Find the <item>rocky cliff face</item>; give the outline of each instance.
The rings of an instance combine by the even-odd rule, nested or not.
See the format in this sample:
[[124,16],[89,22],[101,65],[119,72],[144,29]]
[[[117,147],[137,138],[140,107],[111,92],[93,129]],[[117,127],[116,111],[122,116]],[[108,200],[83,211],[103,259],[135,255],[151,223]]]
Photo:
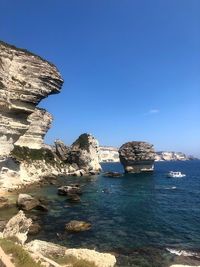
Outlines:
[[[33,117],[34,117],[33,113],[37,114],[39,112],[35,108],[38,103],[44,98],[51,94],[57,93],[60,91],[63,81],[58,71],[54,65],[31,53],[25,50],[19,49],[0,41],[0,88],[1,92],[0,97],[0,156],[5,156],[9,154],[13,148],[14,144],[29,128]],[[41,113],[40,116],[45,115],[45,113]]]
[[133,141],[135,142],[129,142],[124,144],[120,147],[119,152],[120,161],[124,167],[125,171],[125,172],[136,173],[144,172],[149,171],[153,171],[154,167],[155,153],[152,145],[146,142],[137,142]]
[[174,152],[160,151],[162,152],[157,152],[156,155],[155,160],[158,161],[176,161],[178,160],[183,161],[190,160],[190,157],[186,156],[184,153],[180,152]]
[[100,162],[119,162],[119,157],[118,148],[109,146],[100,146],[99,151]]
[[29,126],[27,130],[24,135],[21,136],[15,144],[16,145],[23,147],[23,146],[28,147],[32,149],[39,149],[45,146],[44,143],[44,137],[48,130],[50,129],[51,125],[53,119],[51,114],[45,110],[43,109],[35,108],[34,112],[32,114],[28,116],[27,120],[29,124]]
[[[55,66],[42,58],[27,51],[7,44],[0,41],[0,138],[0,188],[15,188],[22,184],[31,183],[41,179],[41,177],[64,174],[74,174],[79,175],[87,173],[91,170],[95,172],[100,169],[96,155],[98,144],[96,140],[90,135],[84,135],[77,140],[70,148],[70,154],[67,148],[61,157],[61,151],[63,145],[57,143],[56,149],[43,144],[44,137],[49,128],[51,127],[52,117],[46,110],[38,108],[37,106],[41,100],[51,94],[59,93],[63,82],[60,74]],[[62,157],[67,150],[67,157]]]

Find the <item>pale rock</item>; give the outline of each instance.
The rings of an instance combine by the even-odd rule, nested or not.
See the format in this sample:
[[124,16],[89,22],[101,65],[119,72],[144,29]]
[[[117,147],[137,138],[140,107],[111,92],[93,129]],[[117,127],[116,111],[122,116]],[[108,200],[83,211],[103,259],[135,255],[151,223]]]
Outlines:
[[3,234],[3,238],[15,237],[21,244],[24,244],[27,239],[27,235],[30,227],[32,223],[32,220],[27,218],[26,217],[23,211],[19,211],[16,215],[9,220],[4,229]]
[[8,155],[13,148],[14,143],[28,130],[30,123],[27,119],[35,110],[36,105],[44,98],[51,94],[59,92],[63,82],[62,78],[54,65],[39,57],[25,50],[18,48],[0,41],[0,88],[1,92],[0,97],[0,156]]
[[38,240],[36,239],[26,244],[25,248],[29,251],[32,252],[38,252],[42,254],[43,256],[48,257],[61,257],[65,255],[65,252],[66,248],[56,244],[49,242]]
[[44,137],[48,130],[50,129],[52,121],[53,120],[52,115],[45,110],[43,109],[35,108],[34,112],[27,118],[27,120],[30,124],[27,131],[19,139],[15,144],[15,145],[28,147],[32,149],[39,149],[45,146],[44,143]]
[[78,260],[83,260],[94,263],[96,267],[114,267],[115,263],[116,264],[116,257],[108,253],[100,253],[94,250],[84,249],[67,249],[65,253],[65,255],[70,257],[70,256],[74,257]]
[[68,153],[67,161],[69,164],[76,163],[80,169],[78,170],[82,169],[86,171],[87,174],[91,171],[98,173],[101,171],[101,167],[99,161],[99,144],[97,140],[91,135],[86,133],[81,135],[80,135],[78,139],[72,144]]

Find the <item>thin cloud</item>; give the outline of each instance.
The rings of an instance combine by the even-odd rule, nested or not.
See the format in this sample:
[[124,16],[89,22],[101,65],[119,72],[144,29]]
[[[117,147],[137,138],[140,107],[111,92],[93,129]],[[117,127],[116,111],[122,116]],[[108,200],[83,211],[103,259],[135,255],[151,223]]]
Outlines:
[[157,114],[161,111],[158,109],[150,109],[149,111],[144,114],[145,115],[152,115]]
[[157,109],[151,109],[151,111],[150,109],[148,113],[151,114],[155,114],[161,112]]

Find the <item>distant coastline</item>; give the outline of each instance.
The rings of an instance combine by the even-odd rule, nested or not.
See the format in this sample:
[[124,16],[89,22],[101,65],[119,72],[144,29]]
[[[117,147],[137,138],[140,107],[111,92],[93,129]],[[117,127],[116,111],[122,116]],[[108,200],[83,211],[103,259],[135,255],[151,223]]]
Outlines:
[[[157,151],[156,154],[155,161],[184,161],[193,160],[197,160],[199,159],[193,156],[189,156],[184,153],[180,152],[168,151]],[[99,154],[100,162],[119,162],[119,156],[118,149],[117,147],[107,146],[100,146],[99,150]]]

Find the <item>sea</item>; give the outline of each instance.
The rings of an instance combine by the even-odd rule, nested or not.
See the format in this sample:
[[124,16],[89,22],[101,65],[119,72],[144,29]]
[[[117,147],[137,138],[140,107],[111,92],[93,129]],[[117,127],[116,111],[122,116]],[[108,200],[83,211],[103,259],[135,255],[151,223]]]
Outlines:
[[[27,193],[39,196],[46,196],[49,201],[49,212],[32,211],[32,214],[38,215],[42,230],[38,235],[29,238],[35,238],[57,243],[69,247],[80,247],[98,250],[104,252],[110,252],[117,256],[117,266],[125,267],[129,266],[138,267],[161,267],[169,266],[173,263],[180,263],[200,265],[200,161],[195,160],[191,161],[156,162],[154,173],[134,174],[125,174],[121,177],[115,178],[104,177],[103,173],[97,176],[85,177],[63,177],[59,178],[59,184],[55,185],[49,185],[39,188],[34,188],[28,189]],[[70,203],[65,196],[60,196],[56,193],[59,185],[69,185],[72,183],[79,183],[82,187],[81,203]],[[91,230],[74,234],[65,231],[65,224],[71,220],[81,220],[89,222],[92,224]],[[103,172],[111,171],[124,172],[121,163],[102,163]],[[172,171],[180,171],[187,175],[182,178],[167,178],[167,172]]]

